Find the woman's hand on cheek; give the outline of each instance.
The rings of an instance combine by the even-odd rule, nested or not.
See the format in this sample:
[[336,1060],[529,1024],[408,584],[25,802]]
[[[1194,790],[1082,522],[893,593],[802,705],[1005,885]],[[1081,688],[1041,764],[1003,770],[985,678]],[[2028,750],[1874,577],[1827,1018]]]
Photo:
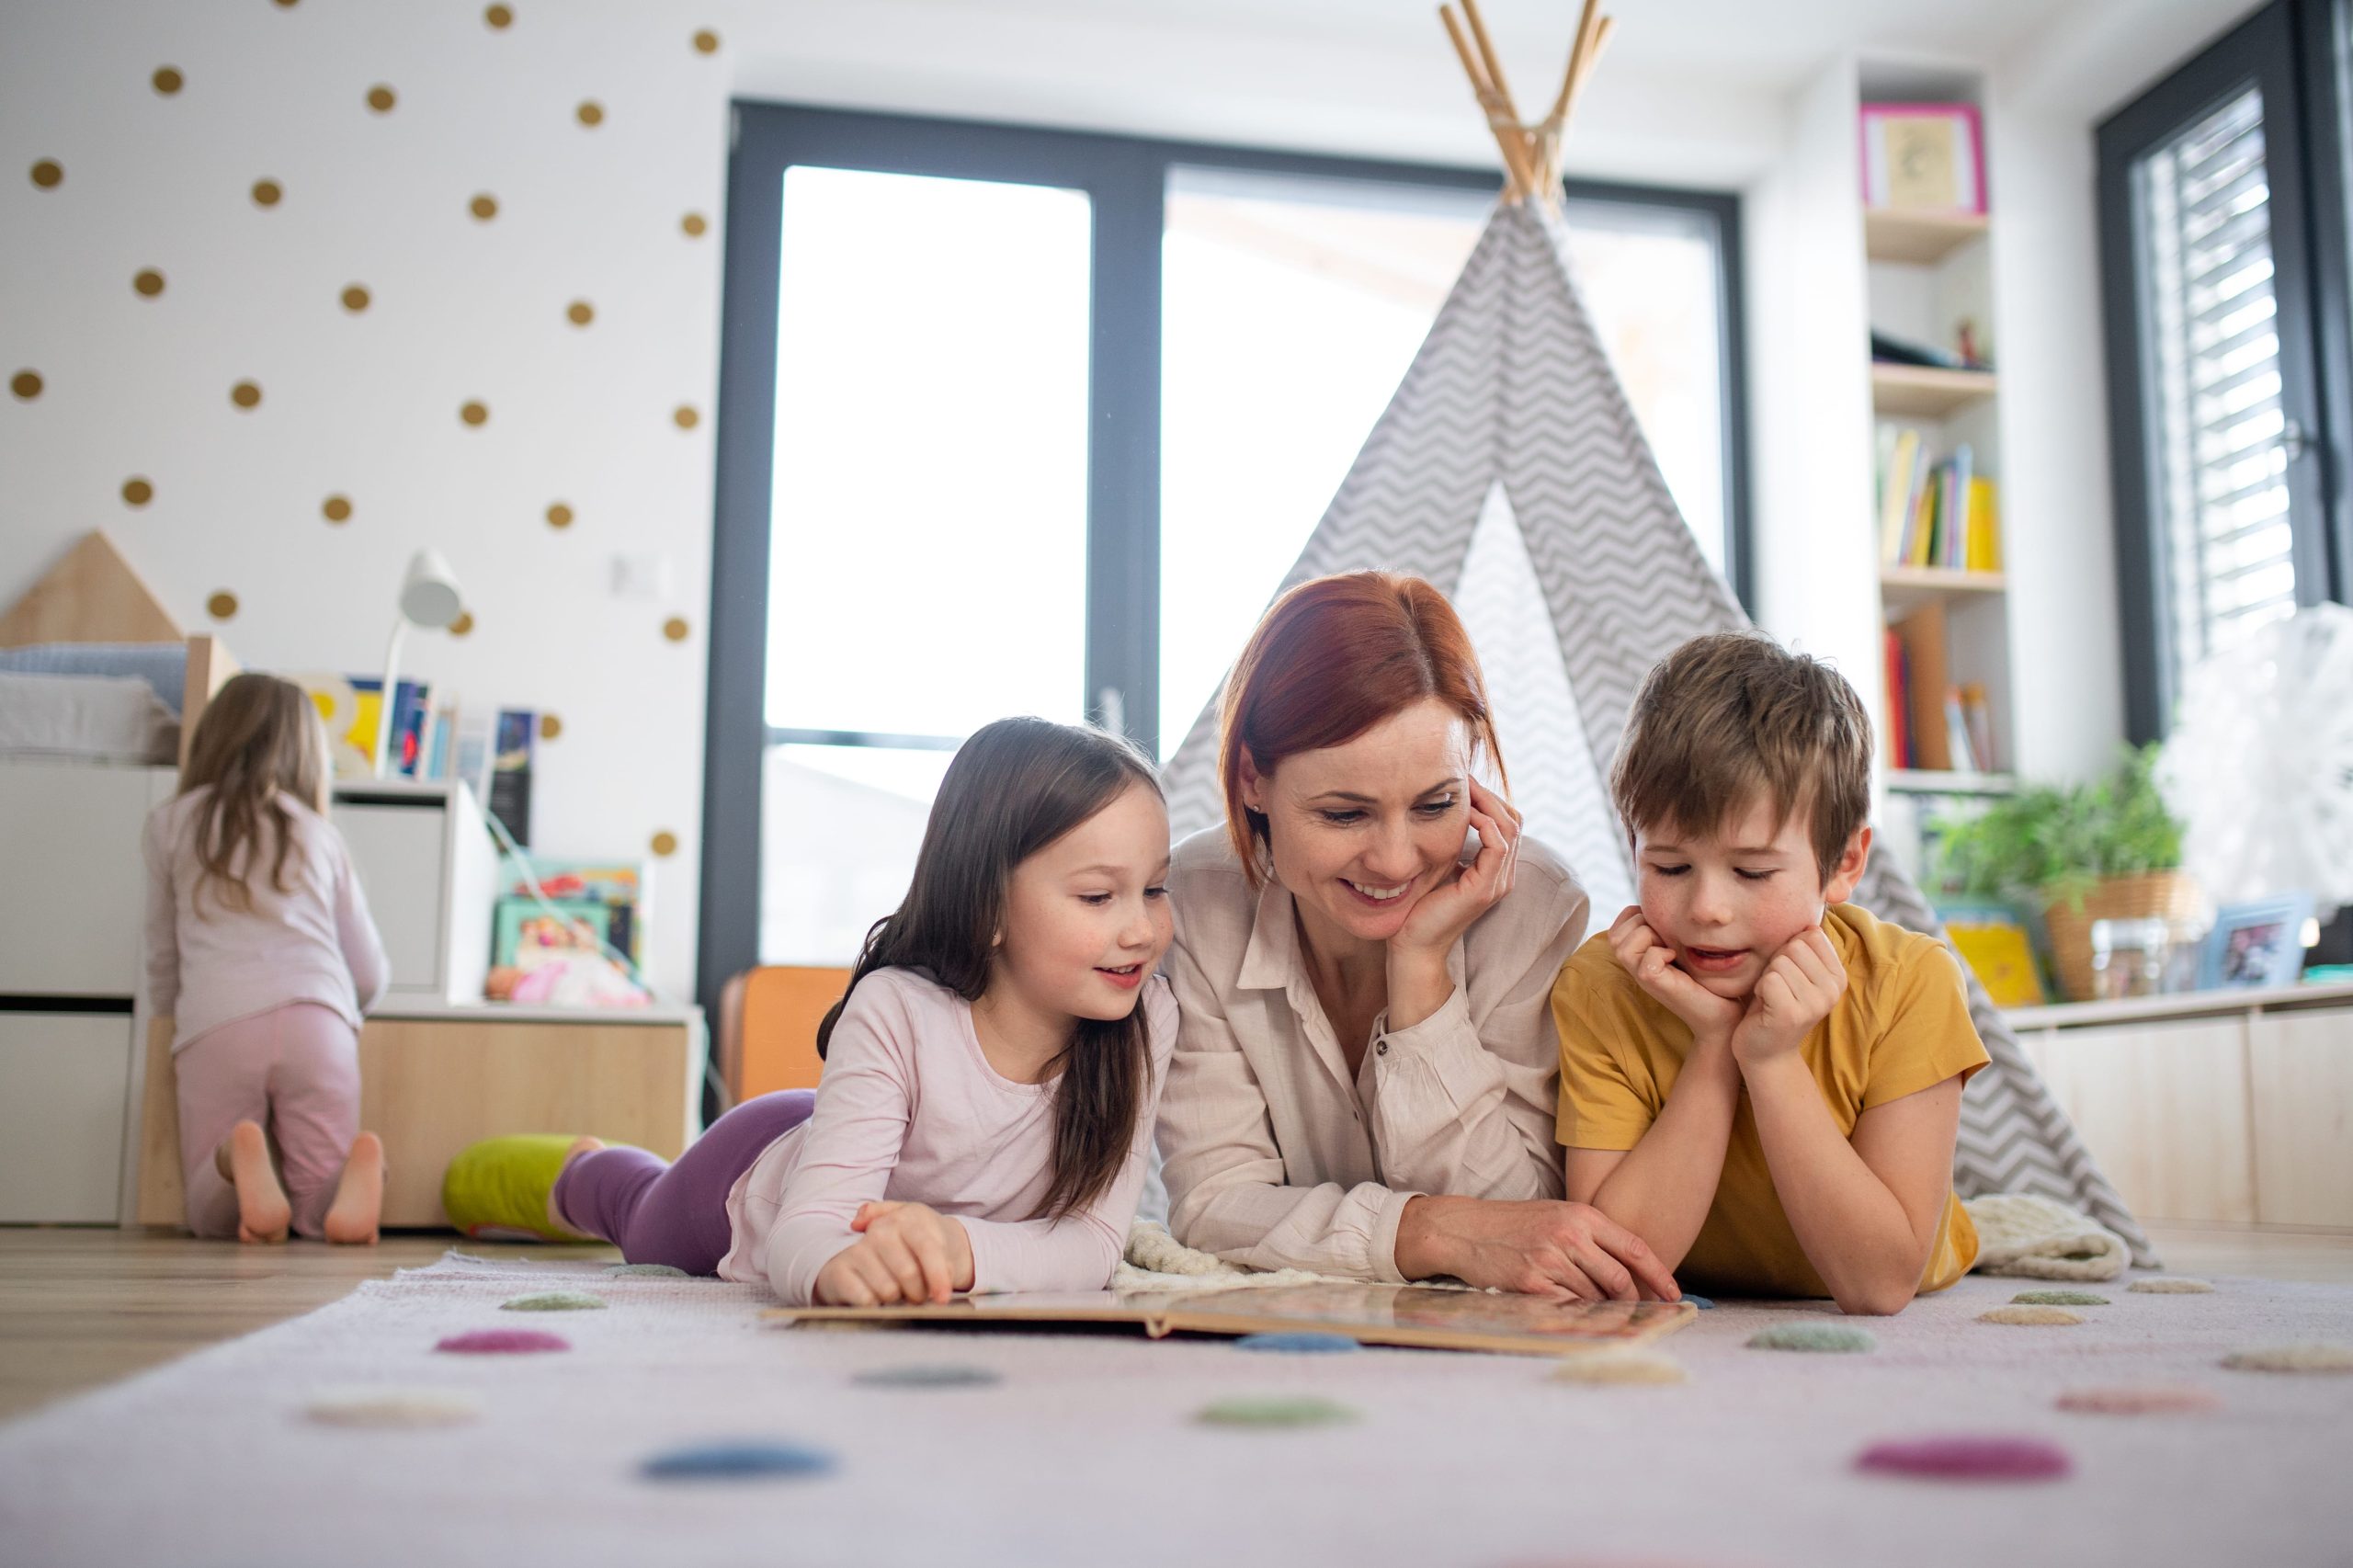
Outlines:
[[1520,812],[1473,778],[1468,784],[1468,824],[1480,834],[1480,848],[1473,862],[1422,894],[1391,945],[1427,952],[1447,953],[1472,923],[1508,894],[1515,880],[1522,819]]
[[1727,1044],[1744,1015],[1744,1003],[1716,995],[1674,962],[1674,950],[1660,940],[1638,905],[1627,907],[1613,925],[1608,938],[1614,955],[1643,989],[1692,1029],[1695,1044]]

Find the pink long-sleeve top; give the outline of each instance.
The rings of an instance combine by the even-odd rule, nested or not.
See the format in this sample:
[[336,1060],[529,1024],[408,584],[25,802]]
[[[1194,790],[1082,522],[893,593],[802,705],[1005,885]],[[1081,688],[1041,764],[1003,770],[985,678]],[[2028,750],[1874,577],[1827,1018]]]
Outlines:
[[1019,1084],[996,1074],[983,1053],[967,1001],[914,971],[883,968],[858,983],[830,1038],[827,1064],[812,1117],[770,1144],[729,1191],[730,1249],[718,1268],[722,1279],[767,1284],[786,1305],[810,1305],[820,1269],[858,1237],[849,1223],[862,1203],[880,1200],[921,1202],[961,1222],[971,1241],[976,1292],[1102,1290],[1120,1259],[1146,1174],[1157,1096],[1176,1040],[1177,1006],[1164,981],[1148,978],[1137,1006],[1144,1010],[1152,1066],[1125,1161],[1114,1180],[1091,1204],[1051,1220],[1034,1217],[1050,1181],[1054,1136],[1054,1083]]
[[155,1016],[173,1017],[175,1052],[211,1028],[297,1002],[328,1006],[356,1028],[389,983],[389,965],[347,848],[332,824],[290,793],[278,797],[292,821],[293,848],[286,862],[282,892],[272,874],[277,850],[265,816],[262,835],[232,868],[249,874],[250,908],[229,903],[216,882],[204,885],[194,834],[209,786],[176,797],[150,813],[142,840],[148,874],[145,944],[149,1002]]

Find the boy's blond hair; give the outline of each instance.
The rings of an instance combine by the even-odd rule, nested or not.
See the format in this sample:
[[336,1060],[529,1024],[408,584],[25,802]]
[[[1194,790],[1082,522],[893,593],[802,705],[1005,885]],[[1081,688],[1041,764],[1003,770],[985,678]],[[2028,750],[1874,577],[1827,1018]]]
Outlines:
[[1788,652],[1759,631],[1730,631],[1696,638],[1681,645],[1649,672],[1634,700],[1610,777],[1611,796],[1632,841],[1637,832],[1667,827],[1692,834],[1720,831],[1736,813],[1760,799],[1769,802],[1778,826],[1804,809],[1820,876],[1826,884],[1850,839],[1868,818],[1873,741],[1870,722],[1857,693],[1836,671],[1816,659]]

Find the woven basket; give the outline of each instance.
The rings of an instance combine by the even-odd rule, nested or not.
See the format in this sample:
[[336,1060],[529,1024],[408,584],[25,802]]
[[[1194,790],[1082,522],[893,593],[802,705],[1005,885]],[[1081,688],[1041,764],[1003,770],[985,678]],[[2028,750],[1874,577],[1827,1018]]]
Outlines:
[[2055,967],[2069,1001],[2088,1001],[2096,998],[2091,927],[2096,920],[2164,917],[2170,921],[2193,921],[2200,912],[2200,890],[2193,877],[2177,869],[2106,878],[2085,892],[2079,903],[2063,896],[2048,902],[2044,913]]

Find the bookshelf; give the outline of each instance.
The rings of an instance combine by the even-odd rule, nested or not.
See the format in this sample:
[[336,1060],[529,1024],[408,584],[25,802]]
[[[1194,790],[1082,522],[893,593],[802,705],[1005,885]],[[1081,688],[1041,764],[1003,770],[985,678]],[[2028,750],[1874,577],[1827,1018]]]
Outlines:
[[[1881,727],[1883,778],[1895,822],[1917,826],[1937,814],[2015,790],[2009,592],[1999,413],[2002,389],[1991,260],[1999,218],[1999,185],[1990,181],[1989,212],[1895,210],[1866,207],[1859,186],[1868,317],[1878,351],[1889,341],[1956,364],[1900,363],[1876,354],[1867,368],[1875,440],[1873,563],[1885,664]],[[1859,84],[1862,101],[1974,102],[1980,84],[1964,76],[1932,82],[1865,65]]]

